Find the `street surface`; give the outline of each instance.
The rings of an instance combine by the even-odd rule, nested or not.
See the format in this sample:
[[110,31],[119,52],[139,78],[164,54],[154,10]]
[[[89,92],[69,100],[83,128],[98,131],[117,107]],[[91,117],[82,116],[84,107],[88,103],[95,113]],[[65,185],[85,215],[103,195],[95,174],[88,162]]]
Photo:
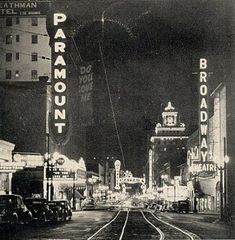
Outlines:
[[98,210],[100,211],[85,211],[75,212],[71,221],[54,224],[39,225],[41,224],[25,225],[19,226],[15,228],[5,228],[1,227],[1,239],[43,239],[62,239],[81,240],[86,239],[90,240],[94,239],[99,240],[132,239],[136,240],[165,239],[189,239],[193,240],[202,239],[234,239],[234,233],[227,227],[216,220],[218,216],[212,215],[204,215],[168,213],[153,213],[153,211],[148,211],[138,209],[134,210],[110,211]]

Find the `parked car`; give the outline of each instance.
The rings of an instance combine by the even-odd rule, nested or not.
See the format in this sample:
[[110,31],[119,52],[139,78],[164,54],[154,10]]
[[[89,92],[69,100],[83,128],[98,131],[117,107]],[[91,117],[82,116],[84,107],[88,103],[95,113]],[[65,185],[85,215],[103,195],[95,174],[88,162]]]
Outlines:
[[173,202],[170,208],[170,211],[180,213],[184,213],[182,212],[188,213],[190,208],[190,202],[187,200],[180,200],[182,201]]
[[33,218],[33,220],[44,222],[51,221],[53,218],[53,211],[49,208],[48,203],[48,201],[44,198],[27,198],[24,200],[26,207],[31,211]]
[[93,198],[89,197],[85,199],[84,200],[82,203],[82,208],[81,206],[82,210],[94,210],[95,208],[95,203]]
[[49,201],[48,204],[50,209],[52,210],[53,214],[53,221],[60,221],[71,220],[72,218],[72,211],[70,206],[68,202],[69,201],[63,200],[55,200],[53,201]]
[[12,194],[10,195],[0,195],[0,223],[12,224],[25,223],[30,223],[32,220],[32,214],[26,206],[23,201],[23,198],[19,195]]
[[190,202],[187,200],[183,200],[185,201],[178,201],[178,212],[181,213],[186,212],[184,213],[189,213],[190,206]]

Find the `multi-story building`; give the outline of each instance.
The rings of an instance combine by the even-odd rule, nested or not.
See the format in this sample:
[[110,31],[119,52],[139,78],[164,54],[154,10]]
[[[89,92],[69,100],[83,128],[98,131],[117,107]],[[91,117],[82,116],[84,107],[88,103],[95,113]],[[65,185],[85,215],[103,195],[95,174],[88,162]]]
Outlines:
[[214,91],[211,95],[213,101],[210,107],[213,109],[212,114],[209,120],[208,129],[208,160],[214,163],[214,171],[209,172],[200,170],[195,173],[194,168],[194,163],[198,162],[200,153],[199,148],[199,131],[197,130],[191,135],[189,137],[187,145],[188,149],[187,165],[191,173],[191,179],[188,184],[189,195],[191,199],[192,205],[195,211],[212,212],[221,212],[221,204],[223,205],[222,209],[226,207],[227,203],[226,196],[224,196],[228,194],[226,190],[227,186],[225,181],[227,172],[224,171],[226,156],[227,158],[227,144],[226,103],[226,87],[224,84],[220,84]]
[[[1,52],[0,59],[0,81],[38,81],[40,76],[50,76],[51,72],[50,67],[51,69],[51,50],[49,44],[49,37],[46,28],[46,15],[29,15],[23,16],[17,15],[11,16],[0,14],[0,26],[1,30],[0,45]],[[18,7],[12,4],[8,7]]]
[[156,123],[155,134],[150,138],[151,144],[150,148],[152,152],[149,156],[149,186],[151,189],[151,183],[152,185],[155,181],[158,187],[163,182],[163,176],[165,176],[164,181],[170,183],[170,180],[179,175],[179,168],[176,167],[181,164],[185,161],[186,157],[186,140],[187,140],[185,124],[180,122],[180,119],[178,113],[172,105],[170,101],[162,114],[163,123]]

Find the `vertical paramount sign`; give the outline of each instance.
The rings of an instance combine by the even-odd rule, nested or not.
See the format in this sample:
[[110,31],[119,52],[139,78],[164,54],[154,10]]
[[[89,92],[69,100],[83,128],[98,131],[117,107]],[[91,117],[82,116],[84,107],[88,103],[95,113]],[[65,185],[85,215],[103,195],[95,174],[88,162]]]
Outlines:
[[62,143],[65,139],[67,135],[68,131],[68,125],[67,108],[66,110],[67,102],[67,86],[66,51],[66,36],[64,32],[62,27],[63,27],[66,20],[66,15],[62,13],[54,13],[53,18],[53,25],[55,32],[52,43],[52,103],[51,126],[54,140],[58,143]]

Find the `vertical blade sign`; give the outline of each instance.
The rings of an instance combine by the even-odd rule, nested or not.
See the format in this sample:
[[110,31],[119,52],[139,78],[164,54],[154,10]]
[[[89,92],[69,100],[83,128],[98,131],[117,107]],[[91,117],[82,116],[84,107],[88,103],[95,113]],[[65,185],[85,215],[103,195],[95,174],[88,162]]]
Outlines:
[[67,78],[66,59],[66,45],[67,41],[66,36],[62,28],[67,18],[65,14],[61,13],[54,13],[53,20],[53,26],[56,28],[53,40],[52,49],[52,105],[51,124],[52,134],[54,139],[56,143],[62,143],[65,139],[67,135],[68,131],[68,121],[66,105],[67,105],[67,86],[66,82]]

